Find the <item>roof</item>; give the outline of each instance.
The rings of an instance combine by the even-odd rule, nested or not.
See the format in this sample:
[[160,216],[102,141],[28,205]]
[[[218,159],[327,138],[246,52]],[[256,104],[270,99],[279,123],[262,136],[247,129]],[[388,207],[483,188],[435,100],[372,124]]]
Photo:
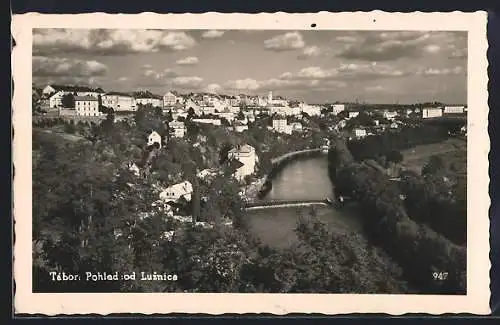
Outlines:
[[98,101],[98,98],[91,96],[75,96],[74,99],[76,101]]
[[131,94],[122,92],[109,92],[104,95],[116,95],[120,96],[133,97]]
[[242,162],[237,159],[232,159],[228,161],[228,166],[231,171],[235,171],[245,165]]
[[233,153],[237,152],[242,153],[249,153],[255,150],[253,147],[247,144],[243,144],[245,145],[237,146],[237,147],[230,150],[229,152]]
[[93,88],[85,86],[66,85],[62,85],[50,84],[48,85],[53,88],[56,91],[69,91],[74,92],[72,91],[89,92],[95,92],[104,93],[104,90],[101,88]]

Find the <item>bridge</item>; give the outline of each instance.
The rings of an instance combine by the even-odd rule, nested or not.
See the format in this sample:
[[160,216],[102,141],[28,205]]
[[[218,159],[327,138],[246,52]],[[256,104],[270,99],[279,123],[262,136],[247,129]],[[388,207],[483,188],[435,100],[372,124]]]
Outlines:
[[322,148],[316,148],[312,149],[308,149],[290,152],[287,153],[275,158],[271,159],[271,163],[274,164],[278,164],[284,161],[293,157],[302,155],[303,154],[313,153],[318,152],[318,153],[322,151]]
[[274,208],[300,207],[311,206],[327,206],[333,204],[324,199],[322,200],[272,200],[260,202],[247,202],[244,208],[248,211],[253,210],[267,209]]

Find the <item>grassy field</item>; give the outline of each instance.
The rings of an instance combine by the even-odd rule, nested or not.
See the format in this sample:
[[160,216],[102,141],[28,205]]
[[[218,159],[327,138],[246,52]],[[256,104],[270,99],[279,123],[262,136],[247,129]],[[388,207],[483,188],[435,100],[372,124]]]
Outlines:
[[424,165],[428,162],[430,157],[434,155],[454,155],[458,152],[466,152],[467,143],[466,140],[456,138],[452,138],[445,141],[441,143],[417,146],[413,148],[402,151],[404,159],[402,164],[405,167],[420,173]]

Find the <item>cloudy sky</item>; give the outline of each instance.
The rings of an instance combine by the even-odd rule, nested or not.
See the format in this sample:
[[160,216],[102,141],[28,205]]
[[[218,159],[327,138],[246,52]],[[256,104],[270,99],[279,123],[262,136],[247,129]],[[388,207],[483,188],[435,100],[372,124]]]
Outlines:
[[378,103],[409,103],[428,101],[441,101],[447,103],[466,103],[467,36],[465,32],[359,31],[266,31],[244,30],[237,31],[197,30],[124,30],[68,29],[36,29],[33,35],[33,82],[40,86],[50,83],[79,84],[102,87],[106,90],[125,91],[144,89],[160,94],[172,89],[182,92],[203,91],[232,94],[266,94],[270,89],[276,94],[315,103],[342,101],[354,101]]

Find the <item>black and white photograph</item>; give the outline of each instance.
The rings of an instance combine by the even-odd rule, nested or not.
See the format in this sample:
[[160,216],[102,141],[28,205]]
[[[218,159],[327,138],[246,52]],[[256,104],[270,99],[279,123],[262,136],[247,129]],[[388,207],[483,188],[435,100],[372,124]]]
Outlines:
[[162,28],[107,25],[49,26],[31,28],[31,107],[21,107],[31,126],[31,247],[31,293],[144,293],[355,294],[464,297],[471,293],[469,219],[488,218],[471,213],[470,138],[472,131],[481,140],[488,121],[471,122],[472,115],[484,116],[483,99],[471,101],[469,30],[429,28],[360,28],[315,29],[306,24],[301,28],[246,28],[242,25],[223,28]]

